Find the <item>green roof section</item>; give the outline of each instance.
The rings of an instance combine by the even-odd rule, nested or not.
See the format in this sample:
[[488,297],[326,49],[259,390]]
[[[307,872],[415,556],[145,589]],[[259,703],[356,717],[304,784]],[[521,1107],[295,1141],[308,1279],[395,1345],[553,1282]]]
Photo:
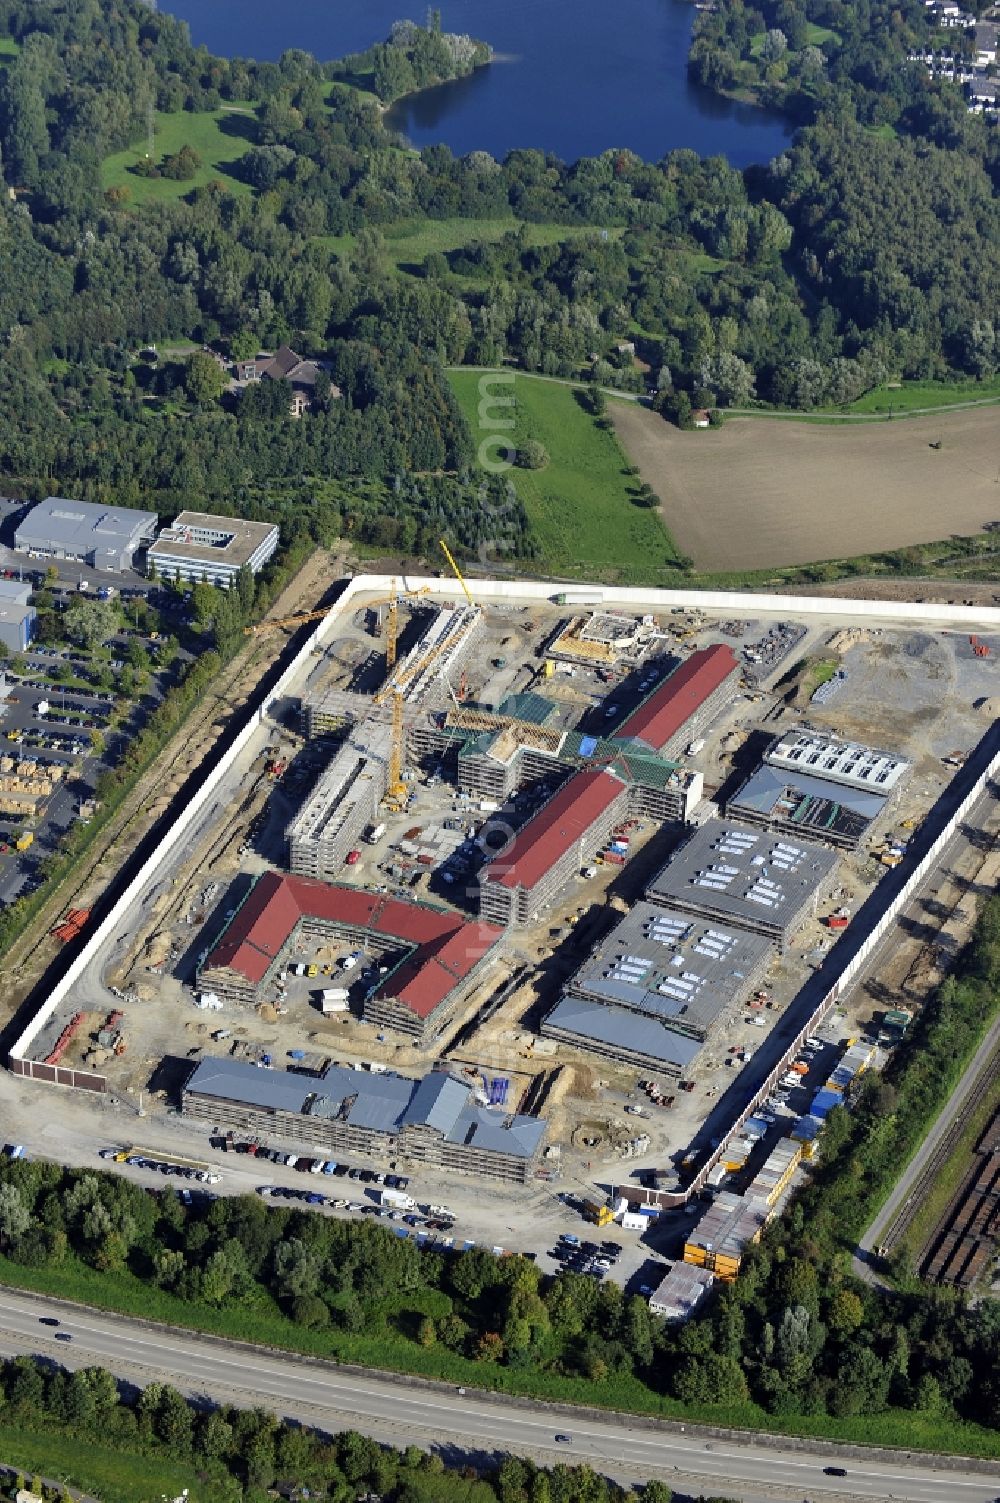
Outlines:
[[498,707],[497,714],[540,726],[544,726],[558,711],[557,705],[542,695],[532,692],[510,694]]

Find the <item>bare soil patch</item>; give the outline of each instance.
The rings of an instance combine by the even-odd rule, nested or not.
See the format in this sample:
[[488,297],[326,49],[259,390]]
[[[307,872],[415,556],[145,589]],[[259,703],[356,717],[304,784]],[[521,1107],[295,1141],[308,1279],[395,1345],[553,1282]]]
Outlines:
[[839,427],[765,418],[730,418],[720,430],[681,432],[639,404],[610,403],[618,437],[643,477],[661,497],[664,521],[679,550],[705,571],[744,571],[848,557],[979,532],[1000,518],[1000,416],[990,408],[935,417]]

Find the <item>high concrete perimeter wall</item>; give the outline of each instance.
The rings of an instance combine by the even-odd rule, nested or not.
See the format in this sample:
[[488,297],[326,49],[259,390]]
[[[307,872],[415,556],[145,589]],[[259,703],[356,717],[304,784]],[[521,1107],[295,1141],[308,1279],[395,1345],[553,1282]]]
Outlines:
[[[246,747],[273,704],[291,690],[315,648],[334,634],[341,616],[354,610],[357,597],[390,592],[394,585],[393,576],[360,575],[352,579],[330,614],[316,625],[261,704],[251,714],[225,754],[181,810],[159,844],[106,915],[10,1050],[9,1065],[15,1073],[54,1083],[106,1089],[105,1078],[92,1073],[45,1065],[28,1057],[31,1046],[145,888],[152,881]],[[900,625],[935,625],[940,629],[975,631],[1000,628],[1000,609],[729,592],[667,591],[620,587],[593,588],[594,603],[656,611],[674,608],[732,611],[744,617],[771,611],[790,618],[865,619]],[[1000,761],[999,751],[920,865],[883,919],[865,954],[856,958],[800,1032],[807,1035],[851,979],[917,884],[967,808],[977,799]],[[546,602],[563,588],[549,582],[474,579],[473,593],[481,602]],[[433,578],[408,578],[404,586],[410,590],[426,586],[442,601],[465,599],[459,582]],[[772,1078],[732,1127],[734,1132],[771,1088]],[[700,1188],[714,1158],[705,1165],[687,1195]],[[784,1071],[784,1060],[773,1073],[775,1079]],[[583,586],[566,585],[567,592],[581,591]]]

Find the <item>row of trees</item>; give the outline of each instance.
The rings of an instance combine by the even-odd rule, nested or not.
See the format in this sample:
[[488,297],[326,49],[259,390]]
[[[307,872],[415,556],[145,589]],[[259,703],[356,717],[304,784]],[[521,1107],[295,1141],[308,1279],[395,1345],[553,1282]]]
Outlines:
[[[91,1442],[127,1458],[167,1459],[192,1468],[191,1491],[216,1503],[261,1503],[282,1493],[323,1503],[355,1503],[360,1497],[376,1495],[386,1503],[624,1503],[627,1495],[644,1503],[671,1503],[671,1490],[657,1480],[629,1493],[583,1465],[542,1468],[529,1461],[509,1457],[495,1467],[474,1466],[458,1458],[449,1466],[440,1455],[411,1446],[402,1451],[382,1446],[353,1430],[330,1437],[282,1420],[262,1409],[196,1406],[168,1384],[153,1383],[140,1390],[120,1388],[111,1373],[97,1366],[68,1371],[47,1362],[22,1357],[0,1362],[0,1387],[6,1419],[43,1451],[46,1437],[82,1442],[74,1482],[92,1486],[85,1446]],[[70,1492],[61,1488],[50,1495],[55,1503],[68,1503]],[[42,1495],[40,1479],[32,1485]]]

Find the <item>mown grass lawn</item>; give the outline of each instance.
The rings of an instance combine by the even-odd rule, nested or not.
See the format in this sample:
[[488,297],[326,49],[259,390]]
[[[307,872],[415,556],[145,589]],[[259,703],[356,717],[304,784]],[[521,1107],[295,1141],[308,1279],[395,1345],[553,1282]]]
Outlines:
[[992,400],[1000,401],[1000,375],[984,381],[904,381],[897,386],[881,386],[859,398],[848,410],[854,413],[902,413],[917,409],[930,408],[964,402]]
[[127,1452],[116,1446],[105,1446],[83,1439],[66,1435],[54,1427],[48,1430],[40,1419],[36,1426],[0,1424],[0,1456],[6,1464],[21,1471],[29,1481],[33,1473],[67,1483],[101,1499],[103,1503],[160,1503],[164,1497],[177,1497],[192,1481],[192,1465]]
[[144,178],[131,169],[145,156],[146,143],[142,142],[107,157],[102,164],[102,188],[128,187],[131,204],[141,206],[148,202],[181,197],[215,179],[221,179],[233,194],[248,194],[253,190],[231,171],[256,138],[256,122],[253,103],[243,101],[212,112],[156,112],[154,127],[154,159],[159,165],[164,156],[176,154],[186,144],[198,153],[202,164],[195,176],[187,181],[177,181],[167,178]]
[[4,66],[5,62],[15,57],[19,54],[20,48],[19,44],[13,37],[7,36],[0,36],[0,66]]
[[[419,267],[428,254],[435,252],[446,253],[474,243],[494,243],[523,227],[526,247],[534,247],[554,244],[596,232],[590,227],[552,223],[528,223],[509,215],[482,219],[455,216],[438,220],[405,220],[379,228],[386,242],[387,258],[398,271]],[[339,257],[349,254],[356,242],[353,234],[321,236],[322,243]],[[622,229],[611,229],[607,234],[619,237]]]
[[[675,574],[676,551],[655,510],[636,506],[632,494],[639,483],[624,473],[628,463],[613,432],[601,429],[577,399],[579,389],[519,373],[513,379],[515,429],[503,437],[516,447],[529,438],[538,440],[548,453],[549,463],[539,471],[511,470],[512,478],[542,549],[540,570],[558,577],[582,577],[622,583],[659,582]],[[478,445],[485,434],[479,432],[479,372],[454,370],[449,378]],[[505,394],[505,387],[491,387],[497,395]]]

